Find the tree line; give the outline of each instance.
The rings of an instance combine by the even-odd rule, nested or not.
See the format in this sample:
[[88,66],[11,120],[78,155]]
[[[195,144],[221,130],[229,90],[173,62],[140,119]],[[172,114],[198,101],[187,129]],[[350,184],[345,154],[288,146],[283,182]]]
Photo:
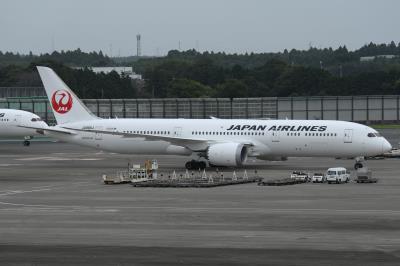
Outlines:
[[36,61],[25,67],[23,66],[11,65],[0,68],[0,87],[39,86],[43,86],[36,68],[37,65],[51,67],[79,97],[88,99],[107,98],[134,98],[137,96],[136,91],[136,86],[129,77],[124,76],[120,76],[117,72],[113,71],[107,74],[103,73],[95,73],[88,68],[78,69],[71,68],[63,64],[52,61]]
[[[391,43],[387,44],[379,44],[369,43],[354,51],[349,51],[344,45],[336,49],[328,48],[322,49],[311,47],[307,50],[285,50],[279,53],[243,54],[231,54],[207,52],[200,53],[194,50],[182,51],[173,50],[163,57],[132,58],[132,61],[126,60],[123,64],[132,66],[136,72],[142,74],[144,79],[142,87],[129,79],[114,72],[107,74],[96,74],[86,68],[81,70],[70,68],[72,66],[112,66],[122,62],[106,56],[100,51],[87,53],[80,50],[55,52],[41,55],[23,55],[0,52],[0,86],[41,86],[41,82],[35,68],[36,65],[47,65],[54,68],[61,78],[83,98],[184,97],[257,97],[280,96],[340,95],[400,94],[400,44]],[[360,56],[375,56],[388,54],[396,56],[392,59],[379,58],[366,62],[360,62]]]
[[115,64],[113,60],[107,56],[102,53],[102,51],[84,52],[79,49],[71,51],[54,51],[51,53],[46,53],[38,55],[34,55],[31,51],[29,54],[25,55],[17,53],[8,52],[4,52],[0,51],[0,67],[11,65],[17,65],[26,66],[33,62],[38,61],[52,61],[61,63],[65,64],[69,66],[111,66]]
[[[298,50],[294,49],[276,53],[246,54],[231,54],[207,52],[201,53],[194,50],[183,51],[171,50],[166,57],[140,60],[132,64],[138,72],[142,72],[146,82],[145,91],[148,97],[250,97],[283,96],[330,95],[394,94],[398,94],[400,86],[399,76],[400,70],[400,44],[396,45],[393,41],[388,44],[379,44],[369,43],[354,51],[349,51],[345,45],[336,49],[311,47],[307,50]],[[367,62],[360,62],[360,56],[395,55],[393,59],[377,58]]]
[[231,68],[222,68],[210,62],[197,63],[191,64],[173,61],[167,62],[146,70],[144,77],[148,79],[146,83],[146,91],[149,96],[161,97],[256,97],[279,96],[283,97],[290,96],[335,95],[394,94],[400,94],[400,68],[395,68],[388,71],[377,71],[361,73],[340,78],[332,75],[327,71],[322,69],[302,66],[293,66],[276,59],[271,59],[262,66],[252,69],[245,69],[238,65]]

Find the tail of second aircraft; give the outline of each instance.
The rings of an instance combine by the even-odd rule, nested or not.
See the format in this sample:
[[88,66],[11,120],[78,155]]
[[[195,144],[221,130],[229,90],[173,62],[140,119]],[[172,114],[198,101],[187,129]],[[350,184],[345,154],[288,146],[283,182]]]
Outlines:
[[51,68],[39,66],[37,68],[44,86],[47,95],[55,117],[58,124],[62,124],[81,121],[98,119],[80,100],[72,91],[59,77]]

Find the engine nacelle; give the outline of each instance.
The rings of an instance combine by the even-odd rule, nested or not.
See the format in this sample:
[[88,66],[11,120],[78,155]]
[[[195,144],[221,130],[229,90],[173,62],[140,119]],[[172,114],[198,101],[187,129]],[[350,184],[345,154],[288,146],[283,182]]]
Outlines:
[[248,149],[245,145],[238,143],[222,143],[218,144],[214,144],[210,146],[207,153],[207,157],[210,163],[210,164],[218,166],[240,166],[246,161],[248,153]]

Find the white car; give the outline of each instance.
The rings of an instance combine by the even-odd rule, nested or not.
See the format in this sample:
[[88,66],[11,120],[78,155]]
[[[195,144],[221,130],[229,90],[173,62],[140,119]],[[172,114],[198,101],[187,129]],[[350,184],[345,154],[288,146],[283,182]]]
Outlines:
[[314,175],[312,177],[312,182],[315,183],[324,183],[325,181],[325,175],[322,173],[314,173]]
[[334,183],[338,183],[349,182],[350,178],[350,174],[348,173],[346,168],[341,167],[338,167],[334,168],[329,168],[327,171],[326,176],[326,180],[329,184]]

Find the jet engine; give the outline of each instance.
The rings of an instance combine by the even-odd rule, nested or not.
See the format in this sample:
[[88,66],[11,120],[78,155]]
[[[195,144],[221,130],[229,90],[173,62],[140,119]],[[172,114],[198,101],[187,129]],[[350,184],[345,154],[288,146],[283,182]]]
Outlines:
[[248,149],[245,145],[238,143],[221,143],[212,145],[208,148],[207,157],[208,161],[209,159],[210,164],[217,166],[240,166],[246,161],[248,153]]

